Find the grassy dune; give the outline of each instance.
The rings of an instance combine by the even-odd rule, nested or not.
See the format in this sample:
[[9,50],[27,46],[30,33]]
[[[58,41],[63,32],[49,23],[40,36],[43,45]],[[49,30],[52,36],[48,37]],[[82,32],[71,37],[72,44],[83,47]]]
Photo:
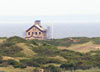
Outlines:
[[27,58],[28,57],[32,57],[37,54],[28,47],[30,46],[28,46],[24,43],[18,43],[17,46],[21,47],[23,49],[22,53],[23,51]]
[[5,39],[0,39],[0,44],[1,44],[5,41],[7,40]]
[[[58,46],[58,49],[65,49],[72,50],[78,52],[86,53],[86,52],[98,50],[98,49],[100,46],[100,45],[93,44],[93,42],[89,42],[87,43],[81,44],[71,45],[70,47]],[[97,47],[98,47],[98,48],[97,49]]]
[[15,57],[3,56],[3,60],[7,60],[11,59],[19,62],[19,60],[24,59],[28,59],[24,57]]
[[[100,69],[96,68],[92,69],[84,70],[77,70],[74,72],[100,72]],[[68,72],[72,72],[70,71],[65,71]]]
[[34,68],[30,67],[28,67],[24,69],[16,68],[14,68],[11,66],[7,67],[0,67],[0,72],[33,72]]
[[[8,67],[0,67],[0,72],[33,72],[34,68],[31,67],[28,67],[24,69],[19,69],[19,68],[17,68],[16,69],[11,66]],[[100,72],[100,69],[96,69],[96,68],[95,69],[89,69],[89,70],[76,70],[75,72]],[[65,71],[65,72],[71,72],[71,71]],[[59,65],[58,65],[59,66]],[[73,72],[74,72],[74,71]]]
[[64,57],[58,56],[54,57],[50,57],[48,58],[56,59],[62,61],[67,61]]
[[[89,61],[88,60],[85,60],[85,58],[87,58],[87,55],[86,55],[86,57],[85,57],[85,54],[87,54],[87,52],[90,52],[90,51],[96,51],[97,49],[100,52],[98,49],[100,49],[100,45],[98,39],[96,39],[96,42],[95,39],[92,39],[90,40],[89,38],[88,41],[87,40],[83,41],[85,38],[82,38],[82,39],[79,38],[79,39],[78,38],[74,40],[78,40],[79,42],[76,43],[75,42],[70,42],[68,43],[69,40],[66,39],[59,39],[59,40],[57,40],[55,39],[55,40],[48,41],[47,39],[46,41],[37,41],[37,40],[33,40],[33,41],[27,41],[27,40],[17,37],[8,38],[8,39],[0,39],[0,45],[1,45],[1,56],[2,56],[2,60],[13,60],[19,63],[18,64],[16,63],[17,66],[19,64],[20,66],[21,64],[24,65],[26,62],[27,66],[25,68],[19,68],[17,67],[17,68],[14,68],[14,65],[11,65],[9,64],[9,65],[7,65],[7,67],[6,66],[4,67],[2,63],[0,64],[2,66],[0,67],[0,72],[33,72],[33,71],[35,67],[43,68],[42,67],[49,67],[50,65],[53,65],[53,66],[58,67],[60,68],[61,65],[66,62],[67,63],[69,61],[70,62],[72,60],[74,62],[75,60],[76,64],[77,64],[76,60],[73,59],[77,59],[77,60],[80,59],[80,61],[83,60],[82,62],[84,66],[86,66],[84,64],[89,64]],[[96,69],[95,67],[94,69],[89,69],[89,70],[77,70],[75,72],[100,72],[100,69]],[[95,59],[94,61],[96,61],[96,58],[100,58],[99,56],[100,56],[98,52],[93,52],[93,53],[90,53],[88,57],[90,58],[91,54],[94,54],[95,53],[95,55],[97,54],[98,56],[95,58],[95,56],[93,57],[93,59]],[[65,71],[65,72],[71,72],[71,71]],[[25,54],[22,56],[21,53]],[[92,41],[93,40],[95,41],[95,43]],[[14,52],[12,54],[9,53]],[[91,66],[95,64],[91,64]],[[21,62],[21,59],[23,62]],[[99,60],[97,60],[97,63]],[[4,63],[7,63],[4,61]],[[28,65],[28,62],[30,65]],[[15,53],[16,55],[13,54]],[[2,50],[4,50],[3,52]],[[5,55],[5,53],[7,54]],[[83,58],[84,58],[84,61]],[[76,65],[79,66],[79,65]],[[37,42],[35,43],[35,42]],[[20,48],[18,49],[18,48]],[[80,52],[82,52],[80,53]],[[19,54],[17,55],[17,54]],[[34,65],[34,64],[36,64]],[[82,42],[81,42],[82,41]],[[68,45],[67,45],[68,44]],[[21,48],[21,49],[20,49]],[[57,48],[58,48],[58,49]],[[20,54],[20,55],[19,55]],[[92,57],[91,57],[92,58]],[[86,62],[85,62],[86,61]],[[32,63],[33,63],[33,64]],[[31,64],[32,64],[32,65]]]

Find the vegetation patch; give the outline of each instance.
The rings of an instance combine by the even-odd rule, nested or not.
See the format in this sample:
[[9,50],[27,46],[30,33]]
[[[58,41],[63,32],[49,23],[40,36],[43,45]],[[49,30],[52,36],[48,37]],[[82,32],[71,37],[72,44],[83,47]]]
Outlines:
[[24,53],[26,57],[32,57],[37,54],[35,52],[31,50],[31,48],[24,43],[18,43],[17,46],[22,48],[24,50],[22,52]]
[[[15,36],[13,37],[7,38],[6,40],[0,43],[0,71],[9,72],[39,72],[40,68],[41,69],[45,70],[45,72],[79,72],[99,72],[100,68],[100,57],[99,42],[100,38],[94,38],[80,37],[66,38],[62,39],[46,40],[38,41],[40,40],[26,40],[22,38]],[[0,40],[2,40],[1,38]]]

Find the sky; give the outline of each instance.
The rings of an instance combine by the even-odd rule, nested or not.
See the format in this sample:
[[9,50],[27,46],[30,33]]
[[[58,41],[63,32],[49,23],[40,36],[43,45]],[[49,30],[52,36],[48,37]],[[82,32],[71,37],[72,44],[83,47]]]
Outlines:
[[100,5],[100,0],[0,0],[0,15],[3,16],[37,16],[44,15],[42,16],[46,15],[50,15],[48,16],[55,15],[53,16],[61,15],[76,14],[100,14],[100,7],[99,9]]
[[[100,33],[97,31],[100,31],[99,27],[100,25],[100,0],[0,0],[0,33],[0,37],[3,36],[12,36],[17,35],[22,37],[26,36],[24,34],[26,29],[33,25],[35,20],[41,20],[41,22],[44,27],[51,26],[53,24],[55,26],[54,29],[55,30],[54,34],[56,38],[72,36],[96,36],[100,36]],[[62,27],[59,31],[59,29],[56,28]],[[87,34],[88,31],[88,35]],[[60,34],[59,32],[60,31]],[[65,33],[62,33],[63,32]],[[94,35],[95,34],[97,35]]]
[[3,21],[4,23],[7,22],[19,22],[17,21],[21,22],[26,21],[24,22],[28,21],[26,22],[34,21],[36,19],[43,19],[43,21],[47,21],[46,20],[51,22],[53,17],[55,20],[56,21],[52,20],[55,22],[59,21],[62,22],[92,22],[90,21],[96,22],[100,22],[100,0],[0,0],[0,20],[1,24]]

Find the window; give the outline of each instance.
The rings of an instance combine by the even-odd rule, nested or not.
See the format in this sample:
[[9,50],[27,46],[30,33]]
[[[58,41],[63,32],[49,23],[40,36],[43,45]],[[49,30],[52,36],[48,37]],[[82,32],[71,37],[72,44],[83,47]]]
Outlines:
[[30,35],[30,32],[28,32],[28,35]]
[[37,32],[34,33],[37,35]]
[[39,32],[39,34],[40,36],[41,32]]
[[32,32],[32,34],[33,36],[34,32]]

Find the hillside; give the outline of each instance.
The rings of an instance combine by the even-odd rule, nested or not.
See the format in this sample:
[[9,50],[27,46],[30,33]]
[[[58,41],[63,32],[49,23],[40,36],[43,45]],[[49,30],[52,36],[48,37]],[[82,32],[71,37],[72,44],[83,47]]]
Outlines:
[[[66,71],[70,72],[70,70],[73,70],[74,67],[77,71],[79,69],[81,70],[77,72],[83,72],[87,71],[87,72],[91,71],[91,68],[98,68],[99,71],[100,52],[99,47],[100,47],[99,42],[100,42],[100,38],[87,38],[85,37],[69,38],[60,39],[48,40],[41,41],[37,40],[26,40],[22,38],[15,36],[14,37],[6,38],[0,38],[0,71],[7,72],[12,72],[14,70],[15,70],[14,72],[36,72],[35,70],[39,71],[37,70],[43,69],[47,72],[50,70],[50,72],[56,72],[55,70],[59,70],[57,72],[63,72],[63,68],[67,70]],[[69,65],[71,66],[66,66]]]
[[81,37],[74,37],[72,38],[68,38],[60,39],[48,40],[39,42],[41,41],[38,42],[43,43],[47,43],[52,45],[57,46],[57,48],[62,50],[65,49],[74,51],[79,52],[85,53],[88,52],[98,50],[100,49],[100,38],[98,37],[93,38]]
[[69,47],[62,46],[58,46],[58,49],[66,49],[78,52],[86,53],[92,51],[99,50],[100,49],[100,45],[93,44],[93,42],[89,41],[91,42],[89,42],[82,44],[75,44],[74,46],[74,44]]

